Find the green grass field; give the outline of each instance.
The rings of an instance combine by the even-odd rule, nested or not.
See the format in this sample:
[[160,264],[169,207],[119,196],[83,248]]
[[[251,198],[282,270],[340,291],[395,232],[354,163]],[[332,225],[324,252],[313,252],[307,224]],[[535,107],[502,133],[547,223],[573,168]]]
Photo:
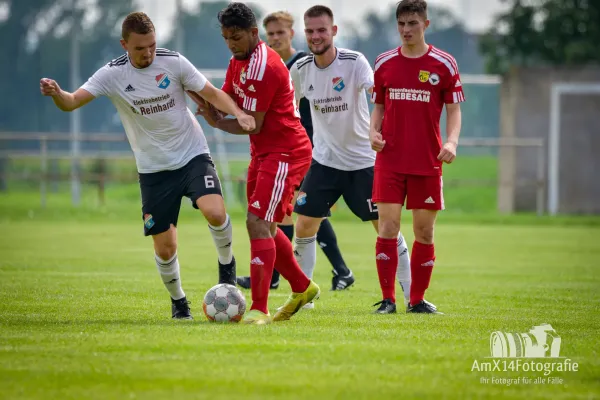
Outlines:
[[[450,212],[441,214],[436,232],[437,263],[428,296],[446,316],[405,315],[377,316],[370,314],[380,295],[373,257],[375,236],[370,226],[356,221],[341,208],[332,218],[344,256],[357,277],[356,285],[346,292],[329,292],[331,273],[325,258],[320,252],[315,278],[324,291],[314,310],[302,310],[293,320],[264,327],[207,323],[201,311],[202,296],[217,280],[216,255],[204,220],[185,203],[182,208],[179,233],[182,280],[196,319],[183,322],[171,321],[169,299],[154,266],[151,239],[143,237],[137,190],[127,188],[109,188],[107,206],[96,208],[94,192],[86,192],[81,208],[70,208],[68,194],[50,196],[47,210],[39,209],[39,194],[14,192],[0,196],[0,376],[0,399],[29,399],[302,398],[349,398],[390,399],[459,398],[590,399],[600,397],[600,312],[600,218],[552,218],[528,216],[499,217],[492,213],[468,215]],[[490,334],[495,331],[523,333],[542,323],[550,323],[562,338],[561,355],[579,364],[578,372],[552,372],[549,377],[562,379],[558,383],[505,385],[491,381],[500,378],[549,378],[541,372],[472,372],[473,361],[490,362]],[[240,275],[248,272],[249,246],[241,210],[233,210],[235,240],[234,245]],[[270,294],[271,311],[281,304],[289,292],[288,284]],[[412,240],[409,217],[403,230],[410,244]]]

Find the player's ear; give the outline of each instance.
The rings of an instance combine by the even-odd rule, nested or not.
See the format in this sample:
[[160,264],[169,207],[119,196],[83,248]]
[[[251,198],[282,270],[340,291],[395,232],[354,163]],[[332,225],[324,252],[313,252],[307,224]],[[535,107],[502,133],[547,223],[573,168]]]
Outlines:
[[128,51],[127,47],[127,43],[124,39],[120,39],[120,41],[122,48],[126,51]]
[[290,28],[290,38],[291,38],[293,39],[295,32],[293,28]]
[[332,29],[333,35],[331,36],[335,36],[337,35],[338,27],[337,25],[333,25]]
[[251,34],[253,38],[257,38],[259,33],[258,27],[252,27],[251,30]]
[[426,29],[428,28],[430,24],[430,20],[428,19],[426,20],[425,21],[425,29]]

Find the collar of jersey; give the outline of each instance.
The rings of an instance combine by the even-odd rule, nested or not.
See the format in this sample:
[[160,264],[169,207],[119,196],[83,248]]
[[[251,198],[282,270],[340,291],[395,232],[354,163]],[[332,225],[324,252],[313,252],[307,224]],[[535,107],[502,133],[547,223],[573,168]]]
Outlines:
[[316,63],[316,55],[313,59],[313,62],[318,71],[325,71],[329,69],[335,62],[338,58],[340,53],[337,47],[335,47],[336,52],[336,56],[335,57],[329,65],[323,68],[319,67]]

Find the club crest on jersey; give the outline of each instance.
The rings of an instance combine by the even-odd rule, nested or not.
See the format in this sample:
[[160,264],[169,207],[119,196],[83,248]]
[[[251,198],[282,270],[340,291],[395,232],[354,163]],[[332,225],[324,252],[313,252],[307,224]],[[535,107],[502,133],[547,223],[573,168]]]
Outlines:
[[246,71],[244,66],[241,70],[240,75],[240,82],[243,84],[247,83],[246,82]]
[[166,89],[170,84],[170,81],[168,75],[165,73],[163,73],[156,76],[155,79],[157,83],[157,86],[162,89]]
[[345,84],[342,77],[336,77],[332,79],[333,87],[333,89],[339,92],[340,92],[345,88]]
[[429,78],[429,80],[430,84],[435,86],[436,85],[440,82],[440,78],[438,74],[434,73],[432,73]]
[[431,75],[429,71],[420,70],[419,74],[419,78],[418,76],[420,82],[424,83],[428,81]]

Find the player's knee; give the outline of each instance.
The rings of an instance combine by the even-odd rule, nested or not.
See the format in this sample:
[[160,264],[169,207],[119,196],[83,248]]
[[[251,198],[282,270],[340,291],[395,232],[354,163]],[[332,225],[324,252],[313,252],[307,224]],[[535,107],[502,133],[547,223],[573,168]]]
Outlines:
[[221,226],[225,223],[226,219],[226,214],[224,210],[220,210],[216,209],[218,210],[209,210],[208,212],[204,213],[205,218],[209,224],[216,227]]
[[379,219],[379,236],[383,238],[395,238],[398,236],[400,229],[400,222],[395,220],[387,219]]
[[158,257],[163,260],[169,260],[175,255],[177,250],[177,246],[175,241],[165,241],[167,242],[155,243],[155,252]]
[[262,239],[272,237],[271,230],[271,223],[259,218],[252,213],[248,213],[246,221],[247,230],[249,235],[250,239]]
[[425,244],[429,244],[433,243],[434,237],[434,227],[427,225],[417,225],[413,228],[414,232],[415,240],[421,243]]
[[317,218],[307,217],[300,214],[297,219],[295,227],[296,233],[296,237],[302,238],[311,237],[317,234],[317,232],[322,221],[322,218]]

